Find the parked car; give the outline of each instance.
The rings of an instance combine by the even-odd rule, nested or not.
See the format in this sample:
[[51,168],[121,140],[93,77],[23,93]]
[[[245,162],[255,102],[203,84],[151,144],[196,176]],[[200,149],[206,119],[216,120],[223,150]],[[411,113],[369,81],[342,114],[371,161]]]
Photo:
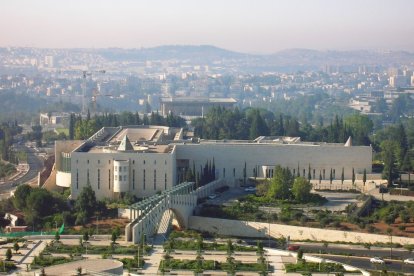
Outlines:
[[295,251],[299,250],[300,246],[298,245],[290,245],[286,248],[290,251]]
[[370,262],[376,264],[385,264],[385,262],[382,258],[378,257],[374,257],[370,259]]
[[406,264],[414,264],[414,258],[407,258],[409,259],[405,259],[404,262]]

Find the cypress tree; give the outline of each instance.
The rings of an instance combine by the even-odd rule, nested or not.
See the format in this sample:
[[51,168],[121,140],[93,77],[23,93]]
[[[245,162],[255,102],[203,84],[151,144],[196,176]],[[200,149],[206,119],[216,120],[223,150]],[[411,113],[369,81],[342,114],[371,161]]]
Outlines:
[[355,172],[353,167],[352,170],[352,184],[355,185]]

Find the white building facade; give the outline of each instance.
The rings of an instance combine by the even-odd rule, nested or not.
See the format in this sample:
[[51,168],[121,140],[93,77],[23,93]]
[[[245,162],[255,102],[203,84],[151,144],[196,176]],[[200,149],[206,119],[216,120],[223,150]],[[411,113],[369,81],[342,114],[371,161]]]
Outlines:
[[372,151],[371,146],[352,146],[351,139],[345,144],[336,144],[301,142],[299,138],[279,137],[260,137],[253,141],[214,141],[184,140],[183,129],[153,126],[132,126],[115,128],[103,128],[86,141],[56,141],[55,151],[56,157],[56,185],[70,188],[72,198],[76,198],[84,186],[91,185],[98,199],[107,198],[116,198],[123,194],[129,194],[141,198],[153,195],[178,184],[189,169],[201,174],[206,163],[214,164],[216,177],[225,179],[229,185],[241,185],[248,177],[271,178],[276,165],[289,168],[293,172],[307,178],[310,173],[312,179],[329,179],[331,169],[334,179],[341,179],[342,169],[345,179],[352,179],[352,169],[357,173],[371,173]]

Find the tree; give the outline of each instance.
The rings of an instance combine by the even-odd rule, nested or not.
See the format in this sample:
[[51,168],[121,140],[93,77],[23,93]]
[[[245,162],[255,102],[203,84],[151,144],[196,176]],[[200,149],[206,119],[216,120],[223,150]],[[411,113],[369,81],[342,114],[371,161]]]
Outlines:
[[19,185],[16,189],[14,193],[13,200],[13,204],[16,209],[23,210],[26,208],[26,200],[27,198],[30,194],[33,189],[28,185],[24,184],[25,185]]
[[366,169],[364,169],[363,174],[363,184],[365,185],[367,178]]
[[330,184],[332,184],[333,178],[333,171],[331,167],[330,172]]
[[290,190],[292,186],[293,182],[292,180],[293,178],[290,172],[290,170],[283,168],[279,165],[275,167],[274,174],[269,187],[267,194],[268,197],[272,198],[283,199],[287,199],[289,198],[291,194]]
[[86,242],[88,242],[89,238],[89,234],[88,231],[85,231],[83,234],[83,240]]
[[342,168],[341,179],[341,185],[343,185],[344,179],[344,168]]
[[14,251],[17,253],[19,251],[20,247],[17,241],[16,241],[13,246]]
[[113,231],[111,236],[111,240],[113,244],[115,244],[118,237],[116,233],[116,232]]
[[355,185],[355,172],[353,167],[352,170],[352,185]]
[[10,248],[8,248],[6,252],[6,260],[9,261],[11,260],[12,256],[12,252]]
[[55,236],[55,241],[58,242],[59,242],[60,238],[60,236],[59,231],[56,231]]
[[297,253],[297,260],[300,261],[302,260],[303,256],[303,250],[301,249],[299,249]]
[[311,172],[311,167],[309,163],[308,170],[308,180],[310,181],[312,179]]
[[296,201],[305,203],[309,201],[311,194],[312,185],[309,181],[302,177],[300,177],[295,179],[293,185],[292,189],[292,193]]
[[85,215],[88,220],[93,214],[96,210],[97,204],[95,193],[90,185],[88,185],[84,187],[83,188],[77,199],[75,203],[75,209],[79,212],[84,212]]
[[397,177],[396,166],[396,152],[399,152],[398,147],[399,147],[395,141],[388,140],[384,140],[386,141],[381,142],[380,146],[381,150],[381,155],[384,165],[383,174],[383,178],[387,179],[388,181],[388,186],[390,186],[395,178]]

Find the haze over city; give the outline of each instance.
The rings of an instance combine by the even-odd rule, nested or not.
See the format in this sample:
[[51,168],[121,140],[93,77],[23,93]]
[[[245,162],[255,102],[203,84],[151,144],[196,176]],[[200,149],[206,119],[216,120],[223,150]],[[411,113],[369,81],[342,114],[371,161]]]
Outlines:
[[208,44],[235,51],[251,53],[271,53],[290,48],[306,48],[322,50],[330,49],[343,50],[368,49],[373,50],[414,50],[414,20],[412,16],[414,1],[405,0],[389,1],[368,0],[334,1],[325,0],[305,1],[296,0],[292,1],[234,1],[192,1],[188,0],[170,1],[95,0],[85,1],[22,0],[12,1],[7,0],[0,3],[0,46],[36,47],[49,48],[99,48],[112,47],[131,48],[150,47],[162,45],[197,45]]

